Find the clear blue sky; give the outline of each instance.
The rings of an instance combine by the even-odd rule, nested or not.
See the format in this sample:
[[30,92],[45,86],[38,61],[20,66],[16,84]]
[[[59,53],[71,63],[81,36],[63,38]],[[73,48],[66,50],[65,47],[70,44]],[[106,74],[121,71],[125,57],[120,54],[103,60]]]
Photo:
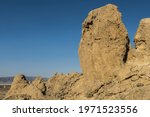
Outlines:
[[69,72],[81,71],[78,58],[78,46],[80,41],[81,33],[81,25],[90,10],[100,7],[109,3],[113,3],[118,5],[119,9],[122,13],[124,22],[128,30],[131,41],[132,43],[136,29],[141,18],[150,17],[150,0],[0,0],[0,76],[9,76],[14,75],[18,73],[22,73],[28,76],[32,76],[39,75],[48,77],[52,75],[53,73],[58,72],[68,73]]

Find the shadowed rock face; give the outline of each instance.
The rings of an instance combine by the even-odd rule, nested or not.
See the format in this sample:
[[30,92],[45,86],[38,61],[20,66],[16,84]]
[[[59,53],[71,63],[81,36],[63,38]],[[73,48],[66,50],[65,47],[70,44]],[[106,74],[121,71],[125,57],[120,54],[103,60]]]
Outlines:
[[139,27],[135,36],[135,48],[129,47],[129,41],[127,32],[125,27],[121,20],[121,15],[116,6],[111,4],[105,6],[94,10],[89,13],[87,17],[83,23],[82,36],[79,48],[79,55],[81,67],[83,71],[83,74],[75,73],[66,75],[62,74],[57,74],[48,80],[44,82],[41,78],[37,78],[29,84],[24,75],[19,75],[15,76],[13,83],[5,98],[6,99],[56,99],[60,100],[63,99],[125,99],[150,99],[150,42],[150,18],[142,19],[140,23]]

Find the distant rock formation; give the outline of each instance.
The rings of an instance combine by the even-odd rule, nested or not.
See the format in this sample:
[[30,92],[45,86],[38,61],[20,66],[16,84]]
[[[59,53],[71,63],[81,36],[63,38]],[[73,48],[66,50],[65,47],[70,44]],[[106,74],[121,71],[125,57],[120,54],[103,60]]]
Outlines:
[[28,79],[27,81],[24,75],[16,75],[10,89],[7,94],[5,98],[6,99],[42,99],[44,98],[44,94],[46,90],[45,84],[43,80],[41,78],[37,78],[31,83],[29,83]]
[[94,10],[89,13],[88,16],[83,23],[82,38],[79,47],[79,55],[81,67],[84,74],[74,73],[66,75],[62,74],[56,74],[51,78],[45,81],[40,78],[35,79],[34,81],[30,82],[26,79],[24,75],[16,75],[12,84],[11,88],[4,99],[51,99],[49,100],[56,99],[60,100],[65,99],[101,99],[132,99],[130,100],[139,99],[150,99],[150,42],[150,18],[142,19],[139,26],[134,39],[135,43],[135,48],[132,48],[130,45],[127,31],[121,19],[121,14],[118,10],[116,5],[109,4],[105,6]]
[[7,94],[5,98],[3,99],[22,99],[26,100],[31,99],[50,99],[48,100],[58,99],[62,100],[63,99],[80,99],[80,94],[83,93],[82,89],[79,89],[82,87],[82,83],[83,75],[78,73],[71,73],[67,75],[61,74],[57,74],[55,75],[51,78],[46,81],[43,81],[40,77],[35,79],[35,80],[30,83],[26,79],[24,75],[16,75],[10,89]]

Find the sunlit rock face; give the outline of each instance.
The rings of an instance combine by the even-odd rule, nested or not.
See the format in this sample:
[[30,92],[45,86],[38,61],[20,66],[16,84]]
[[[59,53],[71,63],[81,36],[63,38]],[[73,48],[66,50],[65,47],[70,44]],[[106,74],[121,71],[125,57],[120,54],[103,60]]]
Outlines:
[[92,10],[84,21],[82,27],[82,37],[80,43],[78,52],[79,54],[80,64],[84,75],[85,81],[85,93],[86,91],[89,96],[89,92],[93,92],[99,88],[104,83],[108,82],[115,78],[116,71],[122,68],[124,65],[127,59],[127,55],[129,48],[129,40],[127,31],[123,23],[121,18],[121,14],[118,10],[117,6],[110,4],[106,5],[106,6]]

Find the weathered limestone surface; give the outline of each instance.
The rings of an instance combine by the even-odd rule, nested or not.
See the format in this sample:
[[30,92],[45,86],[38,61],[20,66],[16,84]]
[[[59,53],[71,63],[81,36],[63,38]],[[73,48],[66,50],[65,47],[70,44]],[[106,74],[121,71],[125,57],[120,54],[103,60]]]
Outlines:
[[88,15],[88,16],[83,23],[82,36],[79,48],[79,55],[81,67],[83,71],[83,73],[86,79],[98,79],[101,81],[108,81],[107,77],[108,77],[113,74],[114,71],[119,69],[123,66],[126,61],[127,57],[127,53],[129,48],[129,40],[127,31],[121,19],[121,14],[118,10],[116,5],[109,4],[105,6],[91,11]]
[[150,52],[150,18],[144,18],[146,19],[142,19],[140,22],[140,24],[135,36],[135,45],[136,49],[138,49],[140,51],[145,51]]
[[16,75],[10,89],[7,94],[5,98],[6,99],[42,99],[44,98],[44,94],[46,90],[46,88],[44,82],[41,78],[37,78],[31,83],[29,83],[29,82],[25,77],[24,75]]

